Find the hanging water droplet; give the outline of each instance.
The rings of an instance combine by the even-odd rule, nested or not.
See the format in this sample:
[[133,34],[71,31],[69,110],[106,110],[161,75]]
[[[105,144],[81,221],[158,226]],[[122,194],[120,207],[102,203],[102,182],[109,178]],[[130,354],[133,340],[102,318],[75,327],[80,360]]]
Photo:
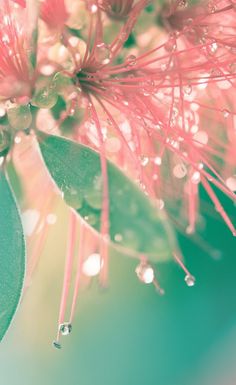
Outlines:
[[178,164],[173,168],[173,173],[176,178],[181,179],[185,177],[187,173],[187,169],[185,165],[182,163]]
[[154,271],[152,267],[149,264],[142,262],[136,267],[135,271],[137,275],[137,276],[142,283],[148,284],[152,283],[155,277],[154,275]]
[[117,242],[122,242],[123,238],[123,236],[121,234],[117,233],[116,235],[115,233],[114,240]]
[[62,348],[61,344],[57,341],[53,341],[52,346],[53,344],[53,347],[57,349],[61,349]]
[[93,14],[97,13],[98,9],[98,5],[97,7],[96,1],[95,3],[93,0],[88,0],[87,5],[87,7],[88,11],[92,13]]
[[9,122],[12,127],[17,130],[24,130],[30,127],[30,126],[32,122],[32,117],[30,107],[30,105],[20,105],[20,106],[9,108],[7,112]]
[[5,129],[1,127],[0,128],[0,157],[1,157],[5,156],[8,152],[10,148],[11,142],[11,136],[9,132]]
[[92,226],[96,224],[98,222],[99,218],[98,214],[90,213],[91,214],[84,215],[84,220],[89,224]]
[[210,13],[214,13],[217,9],[217,7],[215,3],[216,2],[210,1],[207,6],[208,12]]
[[190,95],[192,92],[192,86],[190,85],[185,85],[184,87],[183,85],[183,90],[186,95]]
[[169,52],[175,51],[177,47],[176,40],[176,38],[174,36],[170,35],[170,37],[168,41],[166,42],[165,47],[164,45],[166,51]]
[[154,164],[160,166],[162,163],[162,158],[158,156],[154,158]]
[[96,45],[95,54],[95,58],[97,61],[99,63],[104,65],[109,63],[110,61],[111,56],[111,52],[109,46],[104,43],[100,43]]
[[65,188],[63,192],[63,197],[67,204],[75,209],[79,209],[82,207],[83,201],[82,194],[78,194],[80,193],[75,189],[73,188]]
[[103,262],[99,253],[94,253],[89,256],[88,256],[86,260],[84,261],[82,270],[84,275],[91,277],[95,276],[99,274],[103,265]]
[[224,118],[228,118],[230,114],[230,111],[226,109],[224,109],[222,110],[223,116]]
[[145,156],[142,156],[141,159],[141,164],[143,167],[147,166],[147,165],[149,162],[149,158]]
[[192,175],[191,180],[192,183],[195,184],[196,184],[200,183],[201,179],[201,175],[199,171],[195,171]]
[[89,205],[90,206],[96,209],[101,209],[102,205],[102,191],[101,191],[92,190],[87,193],[86,192],[85,198],[87,202]]
[[207,48],[209,54],[213,55],[217,52],[218,48],[218,44],[215,42],[214,42],[210,44]]
[[188,1],[186,0],[179,0],[178,2],[178,6],[182,8],[186,8],[188,5]]
[[50,109],[51,108],[56,104],[58,97],[56,93],[54,88],[50,87],[44,87],[38,90],[37,90],[32,99],[32,105],[34,105],[40,108]]
[[61,324],[59,327],[59,328],[61,335],[66,336],[70,334],[72,330],[72,325],[69,323],[68,322]]
[[129,67],[135,66],[137,63],[137,59],[135,55],[129,55],[126,59],[126,65]]
[[187,274],[185,277],[185,281],[187,285],[187,286],[191,287],[195,285],[195,281],[196,281],[194,276]]
[[163,210],[165,205],[165,202],[161,199],[156,199],[156,205],[159,210]]
[[232,176],[228,178],[227,177],[226,183],[227,187],[233,192],[236,191],[236,175],[234,175]]

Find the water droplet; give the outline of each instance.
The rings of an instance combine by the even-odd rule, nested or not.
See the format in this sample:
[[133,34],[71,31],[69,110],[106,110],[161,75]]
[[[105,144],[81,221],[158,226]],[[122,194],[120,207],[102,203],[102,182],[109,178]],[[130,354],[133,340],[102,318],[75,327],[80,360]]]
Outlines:
[[174,176],[179,179],[181,179],[185,177],[187,173],[187,169],[185,165],[183,163],[179,163],[181,164],[178,164],[174,167],[173,172]]
[[98,215],[96,215],[92,213],[90,214],[84,215],[84,220],[89,224],[92,226],[96,224],[98,220]]
[[141,164],[144,168],[149,162],[149,158],[145,156],[142,156],[141,159]]
[[97,13],[98,9],[98,7],[96,3],[92,0],[88,0],[87,5],[87,7],[88,11],[92,13],[93,14]]
[[72,330],[72,326],[71,324],[66,322],[66,323],[61,324],[59,327],[59,328],[61,335],[66,336],[70,334]]
[[32,105],[34,105],[40,108],[50,109],[51,108],[56,104],[58,96],[57,95],[54,88],[52,87],[44,87],[38,90],[37,90],[32,99]]
[[126,60],[125,62],[128,67],[131,67],[136,65],[137,63],[137,59],[135,55],[129,55],[126,59]]
[[226,109],[224,109],[222,110],[223,116],[224,118],[228,118],[230,114],[230,111]]
[[215,3],[216,2],[210,1],[207,6],[208,12],[210,13],[214,13],[217,9],[217,7]]
[[61,344],[57,341],[53,341],[52,346],[53,344],[53,347],[60,350],[62,348]]
[[207,132],[203,131],[198,131],[193,137],[195,145],[201,147],[207,144],[208,142],[208,136]]
[[176,38],[175,37],[171,35],[169,39],[166,43],[165,46],[164,45],[166,51],[169,52],[175,51],[177,47],[176,40]]
[[155,277],[154,275],[154,271],[152,267],[149,264],[142,262],[136,267],[135,273],[136,271],[137,276],[142,283],[148,284],[152,283]]
[[191,182],[194,184],[196,184],[200,183],[201,177],[201,175],[199,171],[195,171],[192,175],[191,178]]
[[212,42],[214,43],[210,44],[207,48],[209,54],[213,55],[217,52],[218,48],[218,44],[216,42]]
[[157,199],[156,202],[157,207],[159,210],[163,210],[163,209],[165,205],[164,201],[161,199]]
[[52,214],[48,214],[46,218],[46,222],[51,225],[55,224],[57,220],[57,216],[55,214],[51,213]]
[[32,117],[30,109],[30,105],[22,105],[17,107],[9,108],[8,111],[8,116],[9,122],[12,127],[17,130],[24,130],[30,127],[30,126],[32,122]]
[[123,240],[123,236],[121,234],[117,233],[116,235],[115,233],[114,240],[117,242],[121,242]]
[[227,187],[232,191],[234,191],[232,192],[236,191],[236,175],[235,175],[233,176],[232,176],[228,178],[227,177],[226,183]]
[[102,192],[100,191],[96,191],[92,190],[87,193],[86,192],[85,198],[87,202],[89,205],[90,206],[96,209],[101,209],[102,207]]
[[187,286],[191,287],[195,285],[195,281],[196,281],[194,276],[187,274],[185,277],[185,281],[187,285]]
[[104,65],[109,63],[110,61],[111,56],[111,52],[109,46],[104,43],[100,43],[96,45],[95,54],[95,58],[97,61],[99,63]]
[[162,158],[158,156],[154,158],[154,164],[160,166],[162,163]]
[[84,261],[82,270],[84,275],[91,277],[98,275],[100,273],[103,263],[100,254],[96,253],[93,253]]
[[75,209],[79,209],[82,207],[83,199],[82,197],[77,190],[71,187],[72,188],[65,188],[63,192],[63,197],[67,204]]
[[184,87],[183,85],[183,90],[186,95],[190,95],[192,92],[192,86],[190,85],[185,85]]

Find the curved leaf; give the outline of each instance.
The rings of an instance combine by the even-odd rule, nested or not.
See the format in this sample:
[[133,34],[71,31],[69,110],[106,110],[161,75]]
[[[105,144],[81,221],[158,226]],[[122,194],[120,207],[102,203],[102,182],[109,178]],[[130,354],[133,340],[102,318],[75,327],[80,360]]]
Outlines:
[[2,170],[0,170],[0,342],[8,329],[14,315],[20,299],[23,284],[25,268],[25,246],[22,226],[19,213],[13,195],[6,178]]
[[[148,255],[149,258],[156,261],[165,260],[171,257],[172,251],[175,247],[175,238],[171,227],[164,213],[153,206],[148,199],[135,184],[126,177],[115,165],[108,161],[107,165],[109,185],[109,209],[110,235],[111,241],[121,248]],[[102,181],[100,159],[99,154],[90,148],[60,137],[38,133],[39,139],[39,144],[43,158],[52,177],[62,192],[65,200],[69,206],[73,208],[94,228],[99,232],[100,228],[102,197]]]

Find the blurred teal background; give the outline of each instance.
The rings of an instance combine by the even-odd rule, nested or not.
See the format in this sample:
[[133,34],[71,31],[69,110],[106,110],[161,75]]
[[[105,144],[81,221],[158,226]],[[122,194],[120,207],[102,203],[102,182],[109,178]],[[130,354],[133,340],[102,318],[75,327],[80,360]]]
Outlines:
[[81,292],[76,316],[71,335],[63,338],[63,348],[60,352],[52,348],[51,343],[55,336],[64,262],[65,230],[63,218],[60,213],[57,225],[51,228],[46,246],[31,286],[27,292],[13,325],[0,347],[0,385],[157,385],[236,385],[236,282],[235,275],[236,267],[235,240],[222,222],[214,217],[208,217],[203,235],[210,244],[223,252],[214,259],[202,250],[201,246],[191,242],[184,237],[180,237],[180,241],[187,265],[196,278],[196,287],[188,288],[184,282],[184,274],[174,262],[157,266],[157,272],[161,285],[166,289],[166,295],[160,298],[151,285],[142,285],[133,273],[137,262],[124,257],[113,256],[111,260],[109,288],[106,292],[99,290],[96,280],[88,289]]

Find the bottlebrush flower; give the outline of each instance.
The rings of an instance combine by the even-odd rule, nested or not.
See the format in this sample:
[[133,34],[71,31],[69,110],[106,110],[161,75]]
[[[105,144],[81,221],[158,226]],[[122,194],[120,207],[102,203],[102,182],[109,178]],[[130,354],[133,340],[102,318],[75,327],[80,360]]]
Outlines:
[[61,29],[65,23],[68,17],[68,14],[64,0],[43,0],[41,4],[40,11],[40,15],[42,19],[50,28],[55,29]]
[[[1,1],[0,18],[1,29],[0,32],[0,48],[1,52],[0,63],[0,77],[1,83],[0,96],[3,98],[10,98],[20,96],[28,96],[30,92],[30,76],[29,59],[27,53],[27,46],[29,43],[27,32],[24,26],[24,22],[26,17],[25,12],[20,9],[15,8],[13,2],[9,2],[8,0]],[[12,83],[14,83],[16,87],[12,88]]]
[[[60,336],[70,334],[80,285],[83,280],[99,274],[101,284],[106,286],[109,263],[109,242],[127,254],[140,259],[136,273],[141,282],[148,284],[152,282],[160,294],[164,292],[149,261],[155,253],[160,261],[164,254],[170,254],[185,272],[185,280],[188,286],[194,286],[195,279],[186,268],[172,232],[171,221],[188,234],[194,233],[198,228],[199,219],[200,185],[204,188],[210,199],[232,233],[236,235],[234,224],[221,204],[217,190],[221,191],[235,201],[236,180],[235,173],[236,165],[235,146],[236,142],[234,89],[235,85],[235,50],[233,36],[235,29],[234,8],[232,2],[225,0],[191,6],[181,2],[173,2],[160,13],[163,29],[152,40],[152,46],[145,51],[137,46],[130,48],[127,42],[138,18],[149,3],[145,0],[133,1],[85,1],[88,23],[80,29],[66,27],[68,13],[63,1],[45,1],[41,2],[40,17],[50,28],[61,35],[55,55],[55,41],[48,39],[46,49],[42,36],[35,42],[40,59],[35,61],[34,81],[30,82],[27,60],[19,27],[14,21],[12,8],[6,0],[2,17],[3,30],[8,28],[7,39],[1,41],[7,56],[0,60],[0,73],[3,78],[14,77],[31,85],[30,101],[26,108],[30,113],[31,121],[25,111],[17,117],[17,125],[14,113],[8,112],[7,129],[23,149],[24,161],[20,157],[15,146],[16,165],[20,171],[24,166],[28,176],[30,163],[35,164],[32,169],[41,170],[42,163],[38,156],[38,143],[45,163],[68,205],[79,213],[83,220],[79,221],[75,213],[71,212],[70,219],[64,279],[58,322],[58,332],[55,347],[60,348]],[[53,200],[50,181],[40,200],[42,217],[36,231],[39,235],[29,268],[31,275],[37,260],[36,250],[41,250],[49,221],[48,212]],[[75,284],[68,323],[65,320],[78,227],[80,236]],[[114,17],[122,22],[119,31],[114,39],[106,34],[108,19],[113,22]],[[4,83],[0,85],[0,94],[9,99],[16,95],[16,89],[12,90],[8,79],[8,95],[4,90]],[[2,139],[2,164],[6,163],[6,153],[12,149],[12,142],[5,143]],[[69,137],[72,142],[46,135],[41,132]],[[39,180],[38,186],[42,186],[45,174],[38,170]],[[143,194],[131,183],[132,178],[137,182]],[[28,193],[31,201],[35,194],[31,187]],[[0,133],[6,141],[6,127]],[[28,152],[24,148],[24,137],[27,142]],[[146,35],[136,36],[141,42]],[[19,135],[19,129],[28,135]],[[122,175],[114,165],[123,170]],[[45,64],[42,72],[41,59]],[[10,51],[14,49],[13,59]],[[37,186],[37,197],[40,190]]]
[[101,0],[98,4],[102,10],[106,12],[112,17],[118,19],[122,19],[127,17],[131,17],[131,19],[138,9],[138,12],[142,9],[148,4],[148,0],[143,0],[139,1],[131,0],[126,1],[124,0],[119,1],[113,0]]

